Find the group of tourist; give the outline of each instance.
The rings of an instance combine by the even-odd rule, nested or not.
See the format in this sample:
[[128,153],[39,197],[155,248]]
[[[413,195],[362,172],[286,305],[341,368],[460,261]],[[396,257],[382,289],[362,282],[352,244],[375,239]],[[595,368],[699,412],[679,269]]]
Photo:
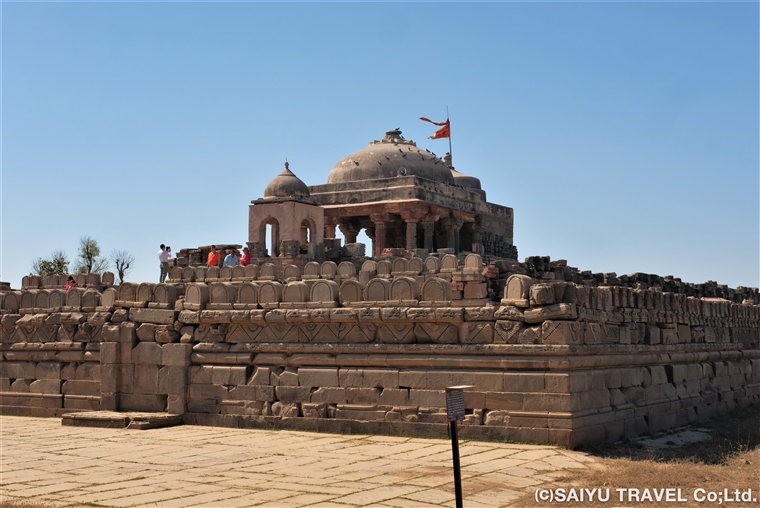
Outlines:
[[[232,267],[237,266],[248,266],[251,262],[251,258],[248,247],[244,247],[242,255],[240,253],[237,249],[227,249],[225,258],[224,258],[222,266],[228,266]],[[211,250],[208,256],[207,263],[208,267],[218,266],[221,254],[217,249],[215,245],[211,245]]]
[[[221,266],[248,266],[251,262],[251,258],[248,247],[244,247],[242,254],[236,249],[231,248],[226,250],[226,255]],[[171,247],[161,244],[158,253],[160,264],[160,283],[164,283],[169,273],[169,261],[171,258]],[[207,266],[210,267],[219,265],[221,254],[213,244],[207,260]]]

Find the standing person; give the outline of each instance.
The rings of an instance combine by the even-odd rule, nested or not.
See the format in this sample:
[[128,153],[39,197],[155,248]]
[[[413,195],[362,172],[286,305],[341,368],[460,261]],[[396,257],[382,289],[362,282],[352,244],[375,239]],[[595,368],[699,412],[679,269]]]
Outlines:
[[248,246],[243,248],[243,253],[240,259],[240,266],[246,266],[250,265],[251,261],[251,258]]
[[65,289],[66,293],[67,293],[73,288],[75,288],[79,287],[77,282],[74,280],[73,276],[69,275],[67,281],[67,283]]
[[218,266],[220,258],[220,254],[217,250],[215,245],[211,245],[211,251],[208,256],[207,266],[209,267]]
[[224,260],[223,266],[229,266],[233,267],[238,265],[239,264],[239,260],[234,250],[232,249],[228,249],[227,251],[227,255]]
[[160,249],[158,253],[160,264],[160,283],[164,283],[165,280],[168,274],[169,263],[168,262],[171,256],[170,251],[167,250],[164,244],[160,244]]

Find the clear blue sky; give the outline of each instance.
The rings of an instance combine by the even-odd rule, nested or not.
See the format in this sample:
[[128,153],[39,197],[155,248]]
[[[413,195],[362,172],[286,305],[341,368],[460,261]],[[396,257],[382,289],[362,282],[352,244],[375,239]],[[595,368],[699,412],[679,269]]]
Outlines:
[[455,167],[481,179],[489,201],[515,208],[515,242],[521,257],[544,254],[594,272],[671,274],[690,282],[716,281],[733,286],[759,286],[758,2],[748,3],[420,3],[416,4],[302,3],[2,3],[2,244],[0,278],[18,288],[33,259],[63,248],[74,259],[79,236],[97,238],[104,252],[127,250],[138,258],[129,280],[158,281],[157,245],[167,242],[173,249],[247,240],[247,207],[289,160],[292,170],[309,185],[324,183],[334,163],[395,127],[440,156],[447,150],[446,140],[426,140],[435,127],[417,120],[422,115],[441,122],[450,107]]

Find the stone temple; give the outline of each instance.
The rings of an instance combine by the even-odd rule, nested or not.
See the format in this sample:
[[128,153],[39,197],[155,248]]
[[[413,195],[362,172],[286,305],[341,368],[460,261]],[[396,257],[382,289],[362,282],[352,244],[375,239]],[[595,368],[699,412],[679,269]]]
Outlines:
[[324,223],[324,238],[335,238],[337,226],[343,234],[347,245],[355,244],[359,231],[364,230],[373,243],[371,253],[379,257],[387,247],[415,252],[421,249],[428,253],[447,248],[455,253],[464,251],[502,258],[516,259],[517,253],[513,243],[513,209],[487,202],[479,180],[455,171],[448,153],[443,161],[428,151],[419,149],[414,142],[403,138],[399,130],[387,131],[384,138],[340,160],[330,172],[326,184],[308,187],[287,168],[268,185],[263,199],[254,201],[250,211],[249,238],[253,252],[262,257],[266,249],[263,235],[267,224],[272,226],[274,256],[296,257],[301,251],[310,252],[311,259],[319,256]]
[[[394,131],[336,163],[323,185],[307,186],[287,167],[268,184],[263,197],[250,203],[248,242],[254,260],[249,266],[206,266],[210,240],[221,249],[242,247],[205,237],[203,246],[179,250],[166,283],[114,283],[113,273],[76,275],[80,287],[64,292],[66,276],[26,276],[18,290],[0,284],[0,413],[62,418],[64,424],[147,427],[174,423],[242,427],[286,428],[332,432],[446,436],[447,430],[445,387],[465,384],[462,437],[547,442],[573,447],[621,441],[701,422],[725,411],[760,402],[760,295],[757,288],[687,283],[676,277],[642,273],[623,274],[585,272],[549,257],[531,256],[519,262],[513,240],[513,210],[488,202],[478,179],[455,171],[448,156],[440,160]],[[371,250],[355,240],[361,230],[372,240]],[[335,238],[337,227],[346,241]]]

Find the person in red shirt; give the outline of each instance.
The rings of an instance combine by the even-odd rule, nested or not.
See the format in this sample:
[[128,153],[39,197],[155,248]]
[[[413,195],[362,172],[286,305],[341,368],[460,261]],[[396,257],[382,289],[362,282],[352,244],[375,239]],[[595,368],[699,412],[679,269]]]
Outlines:
[[209,267],[218,266],[220,259],[220,254],[217,250],[215,245],[211,245],[211,251],[208,256],[207,266]]
[[79,287],[78,284],[71,275],[69,275],[67,281],[67,283],[65,289],[66,293],[68,293],[72,288],[76,288]]
[[251,262],[251,258],[250,253],[248,247],[244,247],[242,256],[240,258],[239,262],[240,266],[248,266]]

